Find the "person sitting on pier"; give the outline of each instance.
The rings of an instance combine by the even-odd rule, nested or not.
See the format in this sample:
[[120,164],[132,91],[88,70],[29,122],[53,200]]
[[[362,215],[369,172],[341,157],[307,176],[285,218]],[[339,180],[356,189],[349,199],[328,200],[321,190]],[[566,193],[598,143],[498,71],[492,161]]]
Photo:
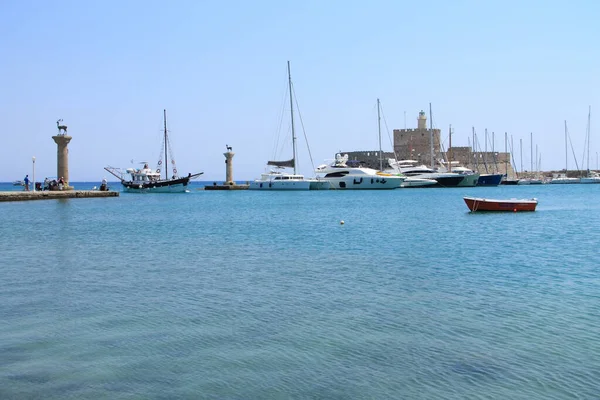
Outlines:
[[59,190],[63,190],[64,186],[65,186],[65,182],[63,177],[60,177],[59,181],[58,179]]

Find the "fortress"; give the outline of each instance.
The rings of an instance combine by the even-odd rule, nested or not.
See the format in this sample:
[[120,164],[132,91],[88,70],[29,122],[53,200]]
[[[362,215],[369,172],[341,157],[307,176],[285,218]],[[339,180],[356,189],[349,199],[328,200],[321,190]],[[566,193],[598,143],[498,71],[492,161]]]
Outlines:
[[[438,159],[457,161],[461,165],[480,173],[499,173],[506,174],[510,177],[515,177],[515,172],[510,161],[510,152],[475,152],[472,147],[467,146],[461,147],[451,147],[445,152],[441,145],[441,133],[440,129],[427,128],[427,117],[424,111],[420,111],[418,116],[416,129],[393,129],[393,152],[382,152],[384,170],[388,165],[387,161],[390,157],[399,160],[414,160],[419,164],[432,166],[431,145],[433,140],[433,158],[435,167],[439,166]],[[342,152],[348,155],[350,160],[360,161],[365,166],[379,170],[380,160],[379,150],[374,151],[358,151]]]

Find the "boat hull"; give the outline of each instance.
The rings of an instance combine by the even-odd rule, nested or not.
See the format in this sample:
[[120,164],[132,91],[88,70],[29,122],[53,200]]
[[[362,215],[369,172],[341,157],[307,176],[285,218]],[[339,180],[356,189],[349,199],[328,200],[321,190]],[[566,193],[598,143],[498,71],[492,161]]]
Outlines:
[[407,174],[409,178],[413,178],[435,180],[437,184],[428,186],[426,187],[456,187],[460,185],[467,175],[452,173],[439,173],[435,172],[427,173],[413,174],[409,172]]
[[477,186],[497,186],[501,183],[503,176],[502,174],[481,174],[477,182]]
[[387,190],[399,188],[403,182],[404,178],[393,176],[383,176],[361,177],[345,176],[347,177],[333,178],[321,178],[311,183],[311,190]]
[[537,199],[513,199],[505,200],[491,199],[468,197],[463,197],[464,200],[467,206],[472,212],[479,211],[509,212],[530,211],[535,211],[537,204],[538,204]]
[[464,175],[464,179],[458,184],[458,186],[463,187],[473,187],[477,185],[478,184],[479,176],[481,176],[478,173],[474,174],[468,174]]
[[583,184],[591,184],[600,183],[600,177],[583,177],[581,178],[580,179],[580,183]]
[[140,182],[140,183],[133,181],[122,181],[123,188],[125,192],[134,193],[182,193],[187,191],[187,187],[190,179],[187,177],[182,178],[152,182]]
[[433,179],[415,178],[407,178],[402,182],[401,187],[404,188],[417,188],[428,187],[437,185],[437,181]]
[[437,182],[437,184],[431,187],[458,187],[464,179],[465,177],[461,175],[460,176],[442,177],[438,177],[426,178],[429,179],[435,179]]
[[576,178],[556,178],[558,179],[553,179],[549,182],[552,184],[573,184],[580,183],[580,179]]
[[291,191],[306,190],[310,190],[311,181],[307,180],[256,180],[249,184],[248,190],[280,191]]

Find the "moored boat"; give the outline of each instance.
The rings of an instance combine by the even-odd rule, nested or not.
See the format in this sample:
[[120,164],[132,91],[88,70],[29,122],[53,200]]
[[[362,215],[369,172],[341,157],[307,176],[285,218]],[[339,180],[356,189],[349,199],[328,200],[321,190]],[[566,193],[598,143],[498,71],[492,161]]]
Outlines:
[[401,185],[402,188],[406,188],[427,187],[431,187],[437,185],[437,181],[433,179],[428,179],[420,178],[409,177],[405,178]]
[[[255,180],[249,184],[248,190],[269,190],[267,191],[291,190],[295,191],[300,190],[309,190],[315,181],[311,179],[307,179],[301,174],[297,172],[297,159],[296,138],[294,120],[293,93],[291,74],[290,61],[287,62],[288,78],[288,86],[290,106],[291,140],[292,138],[292,157],[290,160],[278,161],[268,161],[267,165],[273,167],[269,171],[262,173],[260,178]],[[284,168],[292,168],[294,173],[289,173],[285,172]]]
[[348,160],[348,154],[342,155],[338,153],[331,164],[324,164],[318,167],[315,172],[319,174],[317,178],[311,182],[310,190],[333,189],[352,190],[363,189],[371,190],[376,189],[395,189],[400,187],[405,178],[397,175],[381,172],[371,168],[367,168],[359,166],[350,166]]
[[[459,182],[457,186],[462,187],[473,187],[477,185],[480,174],[475,172],[468,168],[462,166],[456,161],[452,161],[446,164],[443,160],[440,160],[440,166],[437,170],[438,173],[455,173],[463,176],[463,180]],[[449,167],[446,166],[449,165]]]
[[592,172],[589,172],[587,177],[581,177],[580,179],[580,183],[585,184],[600,183],[600,174],[594,171],[590,171]]
[[[125,172],[118,168],[108,166],[103,169],[119,179],[125,191],[139,193],[171,193],[186,192],[190,180],[203,174],[202,172],[181,177],[178,174],[174,159],[170,151],[167,133],[166,110],[164,110],[164,137],[163,141],[164,159],[160,158],[158,162],[158,167],[155,171],[149,167],[147,162],[142,162],[143,168],[127,168]],[[172,177],[169,179],[169,160],[172,166]],[[164,178],[161,177],[160,165],[164,165]],[[125,178],[127,174],[131,175],[129,179]],[[167,159],[170,153],[171,159]]]
[[568,177],[566,174],[562,173],[554,176],[550,181],[551,184],[571,184],[580,183],[580,178]]
[[425,180],[433,180],[437,183],[426,185],[429,187],[457,187],[465,179],[465,175],[452,172],[439,172],[424,165],[414,165],[418,162],[414,160],[403,160],[397,161],[389,158],[388,162],[391,167],[385,172],[395,173],[399,173],[408,178],[415,178]]
[[478,179],[477,186],[498,186],[501,182],[504,175],[502,174],[481,174]]
[[472,212],[479,211],[503,211],[507,212],[528,211],[535,211],[538,202],[536,198],[528,199],[489,199],[464,196],[463,198],[467,206]]

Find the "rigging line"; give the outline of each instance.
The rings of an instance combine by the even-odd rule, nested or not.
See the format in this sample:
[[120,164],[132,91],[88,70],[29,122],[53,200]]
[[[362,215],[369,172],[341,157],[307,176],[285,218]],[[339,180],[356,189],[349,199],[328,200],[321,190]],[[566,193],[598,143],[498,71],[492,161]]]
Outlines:
[[[512,162],[511,166],[515,172],[516,177],[518,178],[518,174],[516,166],[516,163],[514,159],[514,155],[512,139],[512,135],[511,134],[510,151],[510,156],[512,160]],[[521,172],[522,174],[522,171]]]
[[[582,168],[584,164],[585,166],[586,158],[586,149],[589,145],[588,140],[589,142],[589,132],[587,126],[586,128],[586,133],[584,142],[584,146],[582,160]],[[589,159],[588,161],[588,166],[589,164]],[[589,168],[588,169],[589,171]]]
[[[156,143],[160,143],[160,150],[158,159],[161,164],[163,160],[165,147],[164,136],[164,125],[163,117],[161,114],[160,125],[159,123],[160,128],[157,129],[155,138],[157,139]],[[158,165],[157,168],[162,168],[162,165]]]
[[[275,131],[274,135],[275,137],[273,141],[274,145],[272,152],[273,161],[274,160],[278,159],[278,155],[281,150],[279,146],[280,142],[281,132],[284,119],[284,115],[286,111],[286,100],[288,96],[288,84],[286,79],[285,85],[285,89],[282,97],[280,109],[280,113],[277,125]],[[283,143],[281,146],[283,147]]]
[[586,170],[589,171],[589,156],[590,134],[590,113],[588,113],[588,119],[586,127],[586,136],[585,136],[583,153],[582,162],[582,169],[586,162],[586,148],[587,150],[587,166]]
[[[573,145],[571,139],[570,134],[568,128],[567,129],[567,138],[568,136],[569,143],[571,146],[572,152],[574,159],[574,160],[576,164],[577,171],[580,171],[576,157]],[[567,172],[566,170],[565,172]]]
[[[495,143],[492,143],[492,141],[489,141],[490,146],[492,150],[492,155],[495,168],[495,171],[492,171],[497,173],[498,169],[497,162],[495,146]],[[492,138],[494,138],[494,132],[492,132]],[[487,164],[486,167],[486,173],[488,172],[487,169]]]
[[[392,151],[394,155],[394,159],[398,164],[398,157],[394,146],[393,143],[392,137],[390,136],[390,132],[385,115],[383,107],[380,102],[380,104],[381,114],[383,118],[384,124],[388,137],[388,139],[392,148]],[[389,165],[389,160],[388,163]]]
[[303,134],[307,147],[309,157],[313,171],[315,171],[316,170],[313,159],[305,129],[302,116],[295,92],[293,82],[292,85],[292,91],[293,97],[295,101],[296,107],[301,125]]

